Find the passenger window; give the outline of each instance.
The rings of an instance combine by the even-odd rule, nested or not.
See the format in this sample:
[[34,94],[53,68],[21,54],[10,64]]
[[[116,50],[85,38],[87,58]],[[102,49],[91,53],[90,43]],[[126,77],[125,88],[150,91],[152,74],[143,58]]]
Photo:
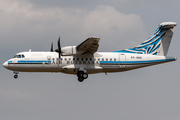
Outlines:
[[73,61],[75,61],[75,58],[73,58]]
[[116,61],[116,58],[114,58],[114,61]]
[[64,58],[61,58],[61,62],[63,59]]
[[77,58],[77,61],[79,61],[79,58]]
[[90,58],[90,62],[92,59],[93,58]]
[[83,58],[80,59],[83,61]]
[[86,58],[86,61],[88,61],[88,58]]
[[106,58],[106,61],[108,61],[108,58]]
[[96,61],[95,57],[94,60],[95,61]]
[[112,61],[112,58],[110,58],[110,61]]
[[71,58],[68,59],[71,60]]
[[100,61],[100,58],[98,58],[98,61]]
[[65,58],[65,62],[67,59],[68,58]]
[[102,61],[104,61],[104,58],[102,58]]

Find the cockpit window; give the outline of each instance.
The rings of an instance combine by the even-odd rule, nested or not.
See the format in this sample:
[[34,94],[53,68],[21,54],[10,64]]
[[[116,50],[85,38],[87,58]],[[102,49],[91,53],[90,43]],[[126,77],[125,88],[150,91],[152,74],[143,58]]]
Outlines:
[[16,55],[12,58],[17,58],[17,55]]
[[17,58],[21,58],[21,55],[18,55]]
[[25,56],[23,55],[16,55],[12,58],[25,58]]

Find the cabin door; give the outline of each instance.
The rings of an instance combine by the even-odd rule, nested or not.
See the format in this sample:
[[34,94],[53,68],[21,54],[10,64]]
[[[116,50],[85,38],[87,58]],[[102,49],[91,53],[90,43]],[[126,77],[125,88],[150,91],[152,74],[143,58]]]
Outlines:
[[120,69],[125,69],[126,67],[126,58],[125,54],[119,54],[120,67],[119,65]]

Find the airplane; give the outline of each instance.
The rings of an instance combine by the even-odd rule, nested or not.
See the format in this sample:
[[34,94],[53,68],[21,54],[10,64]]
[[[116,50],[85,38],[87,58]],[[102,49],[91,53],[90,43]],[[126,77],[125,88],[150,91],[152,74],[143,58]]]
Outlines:
[[18,73],[21,72],[61,72],[63,73],[77,75],[79,83],[85,81],[83,80],[88,78],[88,74],[103,73],[122,72],[136,69],[149,66],[160,64],[177,60],[177,57],[170,57],[166,56],[168,51],[169,47],[174,31],[174,29],[177,24],[174,22],[162,22],[152,36],[139,45],[135,47],[111,52],[97,52],[99,46],[99,42],[100,38],[90,37],[80,44],[76,46],[67,46],[61,48],[60,41],[60,36],[57,43],[58,49],[53,50],[53,43],[51,43],[51,47],[50,51],[46,52],[32,52],[31,49],[27,52],[22,52],[18,53],[12,58],[6,61],[3,65],[6,69],[14,71],[14,79],[18,78]]

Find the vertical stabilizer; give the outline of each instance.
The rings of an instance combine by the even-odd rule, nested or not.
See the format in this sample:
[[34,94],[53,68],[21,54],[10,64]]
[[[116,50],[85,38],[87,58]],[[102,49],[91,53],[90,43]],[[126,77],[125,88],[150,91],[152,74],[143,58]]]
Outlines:
[[174,31],[174,29],[177,24],[174,22],[163,22],[163,24],[162,22],[156,30],[155,29],[154,35],[149,38],[145,41],[139,45],[133,48],[126,49],[119,51],[114,51],[117,52],[133,53],[135,54],[149,54],[161,56],[166,56],[169,48]]

